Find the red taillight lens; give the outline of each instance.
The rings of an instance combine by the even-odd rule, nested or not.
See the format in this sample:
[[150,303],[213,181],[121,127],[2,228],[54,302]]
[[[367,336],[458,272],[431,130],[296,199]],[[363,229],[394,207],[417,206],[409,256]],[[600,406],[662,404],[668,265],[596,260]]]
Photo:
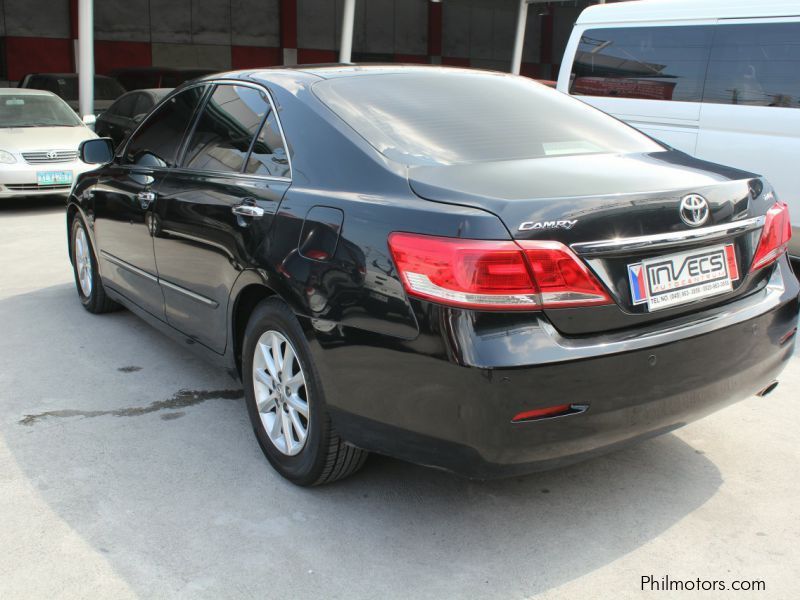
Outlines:
[[472,240],[436,237],[403,233],[392,233],[389,238],[389,247],[406,290],[410,295],[450,305],[480,309],[536,309],[590,304],[611,303],[610,298],[593,276],[564,245],[556,242],[524,242]]
[[538,299],[520,248],[512,241],[490,241],[435,237],[402,233],[392,233],[389,238],[390,249],[406,290],[411,295],[443,303],[472,308],[507,308],[516,309],[537,307]]
[[540,293],[544,306],[580,306],[611,303],[611,299],[601,284],[582,262],[565,246],[558,242],[536,242],[524,241],[519,243],[524,250]]
[[572,404],[564,404],[550,407],[526,411],[519,413],[512,418],[512,422],[517,422],[529,420],[534,420],[546,418],[563,415],[572,412]]
[[778,202],[767,211],[764,225],[759,242],[751,266],[751,271],[758,270],[775,262],[787,249],[791,236],[791,226],[788,205],[782,202]]

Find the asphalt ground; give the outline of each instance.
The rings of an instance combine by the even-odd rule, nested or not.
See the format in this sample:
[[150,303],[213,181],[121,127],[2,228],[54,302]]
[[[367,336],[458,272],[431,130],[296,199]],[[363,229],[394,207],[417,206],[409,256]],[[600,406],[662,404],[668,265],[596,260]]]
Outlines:
[[[0,598],[328,598],[594,598],[800,598],[800,412],[800,360],[795,354],[773,395],[747,400],[678,431],[566,469],[499,481],[472,482],[444,473],[373,455],[359,474],[328,487],[301,490],[273,473],[252,435],[238,383],[125,311],[101,316],[90,315],[79,305],[65,249],[66,232],[62,202],[33,199],[0,203]],[[685,581],[764,581],[765,590],[744,592],[669,592],[640,589],[645,576]]]

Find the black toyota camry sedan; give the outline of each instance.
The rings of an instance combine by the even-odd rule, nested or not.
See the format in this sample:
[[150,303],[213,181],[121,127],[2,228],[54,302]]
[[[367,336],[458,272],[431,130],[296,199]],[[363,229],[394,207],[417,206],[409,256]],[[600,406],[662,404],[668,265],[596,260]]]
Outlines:
[[94,314],[123,306],[241,378],[256,439],[275,470],[301,486],[330,482],[357,471],[370,450],[478,478],[524,473],[572,462],[678,427],[737,400],[771,391],[795,344],[799,288],[785,253],[791,231],[787,208],[760,176],[690,158],[581,103],[523,77],[431,66],[322,66],[229,73],[186,84],[163,99],[118,149],[102,138],[83,143],[81,157],[98,168],[78,178],[67,206],[69,252],[81,303]]

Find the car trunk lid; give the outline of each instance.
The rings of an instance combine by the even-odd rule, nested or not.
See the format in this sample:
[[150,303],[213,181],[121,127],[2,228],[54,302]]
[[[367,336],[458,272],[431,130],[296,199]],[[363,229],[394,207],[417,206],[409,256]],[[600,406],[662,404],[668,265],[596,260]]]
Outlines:
[[[474,206],[497,214],[515,240],[556,240],[570,247],[608,288],[616,306],[545,310],[548,317],[563,333],[580,334],[631,326],[696,310],[699,306],[728,302],[758,286],[758,278],[747,276],[768,201],[763,199],[763,182],[751,174],[691,158],[675,150],[650,154],[626,155],[582,155],[459,165],[413,167],[409,169],[409,184],[416,194],[429,200]],[[714,261],[725,260],[731,283],[721,282],[716,290],[694,300],[666,300],[657,306],[637,295],[636,265],[649,268],[666,260],[674,272],[694,266],[696,255],[715,255]],[[700,197],[709,208],[705,221],[693,227],[691,209],[681,208],[683,198]]]

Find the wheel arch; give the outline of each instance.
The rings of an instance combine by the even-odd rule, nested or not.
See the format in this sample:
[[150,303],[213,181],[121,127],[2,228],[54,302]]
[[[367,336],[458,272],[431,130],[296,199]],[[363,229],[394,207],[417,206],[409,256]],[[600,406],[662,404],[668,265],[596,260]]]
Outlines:
[[71,229],[73,220],[76,214],[80,213],[79,207],[72,201],[69,201],[66,212],[66,230],[67,236],[68,256],[71,264],[73,264],[72,239],[72,234]]
[[237,279],[237,285],[242,285],[237,291],[233,301],[230,318],[231,350],[236,369],[240,377],[242,372],[242,348],[245,330],[250,316],[257,305],[264,300],[277,295],[275,291],[264,283],[259,277],[248,277],[243,273],[239,279],[246,278],[241,284]]

